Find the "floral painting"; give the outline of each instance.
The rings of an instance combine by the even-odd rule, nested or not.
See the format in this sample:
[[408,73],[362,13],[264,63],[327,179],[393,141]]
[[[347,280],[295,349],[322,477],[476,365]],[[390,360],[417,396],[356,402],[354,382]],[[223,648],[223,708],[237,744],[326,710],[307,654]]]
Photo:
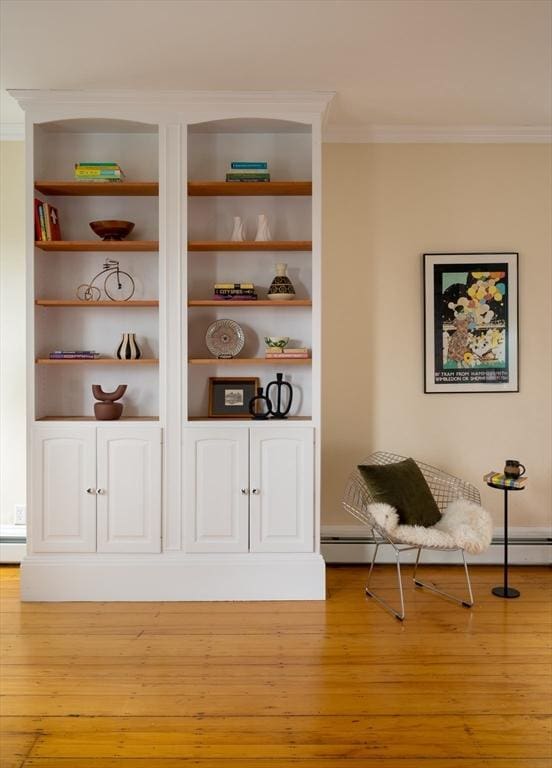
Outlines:
[[425,341],[426,349],[425,392],[438,392],[518,391],[517,370],[517,254],[424,254],[425,310]]

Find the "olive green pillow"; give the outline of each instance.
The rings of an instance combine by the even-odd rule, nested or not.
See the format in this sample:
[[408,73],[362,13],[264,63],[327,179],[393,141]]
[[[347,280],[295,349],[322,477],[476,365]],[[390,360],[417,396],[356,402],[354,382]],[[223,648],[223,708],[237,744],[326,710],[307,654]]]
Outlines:
[[441,515],[427,483],[421,471],[413,459],[409,458],[396,463],[384,465],[359,465],[358,468],[373,498],[373,503],[387,503],[396,509],[401,525],[416,525],[428,527],[433,525],[441,519]]

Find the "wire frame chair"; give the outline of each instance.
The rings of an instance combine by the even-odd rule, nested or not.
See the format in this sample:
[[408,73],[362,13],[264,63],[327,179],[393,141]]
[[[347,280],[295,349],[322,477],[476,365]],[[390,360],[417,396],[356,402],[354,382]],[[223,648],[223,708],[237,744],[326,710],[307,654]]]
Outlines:
[[[375,542],[375,546],[369,570],[365,593],[374,599],[399,620],[404,620],[405,612],[400,557],[403,552],[417,550],[416,559],[412,578],[415,586],[427,589],[466,607],[472,607],[474,602],[468,568],[463,548],[456,546],[438,546],[406,544],[379,525],[370,511],[370,505],[377,501],[372,495],[359,470],[355,468],[348,479],[342,504],[347,511],[370,528]],[[442,551],[461,551],[467,585],[468,599],[459,598],[417,578],[417,573],[423,549]],[[474,486],[463,480],[425,463],[415,460],[427,483],[441,513],[443,513],[450,502],[460,499],[466,499],[480,506],[480,493]],[[396,609],[370,589],[371,578],[379,547],[386,544],[394,548],[400,600],[400,610]],[[386,452],[377,451],[358,463],[362,465],[387,465],[403,461],[406,457]]]

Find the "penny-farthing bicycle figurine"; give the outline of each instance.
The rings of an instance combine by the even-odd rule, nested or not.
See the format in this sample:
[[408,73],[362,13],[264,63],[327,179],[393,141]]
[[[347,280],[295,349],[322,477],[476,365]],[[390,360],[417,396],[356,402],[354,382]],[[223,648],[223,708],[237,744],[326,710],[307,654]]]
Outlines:
[[135,289],[135,284],[133,279],[130,274],[119,269],[119,262],[115,260],[107,259],[103,265],[103,269],[87,284],[81,284],[77,290],[77,297],[83,301],[98,301],[101,297],[101,289],[94,284],[105,274],[103,286],[106,296],[113,301],[127,301],[133,296]]

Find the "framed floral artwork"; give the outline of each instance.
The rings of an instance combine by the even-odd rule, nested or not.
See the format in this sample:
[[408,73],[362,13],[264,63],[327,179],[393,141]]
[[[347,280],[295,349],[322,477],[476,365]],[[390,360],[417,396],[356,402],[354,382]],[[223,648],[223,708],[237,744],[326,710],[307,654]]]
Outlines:
[[424,253],[425,381],[424,389],[425,393],[519,392],[518,361],[518,253]]

